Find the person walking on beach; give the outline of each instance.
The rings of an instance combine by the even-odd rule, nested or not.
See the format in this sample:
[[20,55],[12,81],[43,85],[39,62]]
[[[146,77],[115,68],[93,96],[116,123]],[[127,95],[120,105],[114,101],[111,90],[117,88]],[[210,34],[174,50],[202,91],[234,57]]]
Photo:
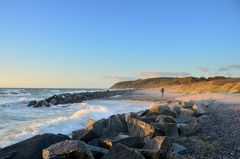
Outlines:
[[161,88],[162,99],[164,95],[164,90],[165,92],[164,88]]

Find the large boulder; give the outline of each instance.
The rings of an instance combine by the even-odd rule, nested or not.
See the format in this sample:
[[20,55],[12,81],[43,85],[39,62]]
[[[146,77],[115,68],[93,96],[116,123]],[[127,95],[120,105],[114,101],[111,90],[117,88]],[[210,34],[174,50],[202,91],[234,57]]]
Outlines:
[[171,116],[175,118],[176,118],[177,114],[173,111],[171,111],[170,107],[165,105],[153,105],[150,109],[150,113],[155,113],[159,115],[164,115]]
[[191,120],[190,122],[186,123],[178,123],[177,125],[180,137],[181,136],[189,136],[195,133],[198,129],[199,128],[197,120]]
[[178,131],[177,124],[175,123],[157,122],[155,123],[151,123],[151,125],[155,127],[155,136],[162,135],[168,136],[171,137],[177,137],[179,136]]
[[175,120],[176,119],[171,116],[162,115],[158,115],[155,120],[156,122],[169,123],[175,123],[176,125],[177,121]]
[[92,153],[95,159],[99,159],[109,152],[109,150],[102,148],[89,145],[87,145],[90,150]]
[[159,150],[160,150],[165,153],[167,153],[171,151],[172,145],[172,141],[169,137],[165,136],[155,136],[154,138],[146,137],[145,140],[145,144],[143,148],[144,149]]
[[95,138],[98,138],[99,137],[95,132],[91,130],[81,129],[82,130],[74,131],[73,130],[71,137],[72,135],[72,139],[78,139],[85,142],[86,143],[87,143]]
[[4,148],[0,151],[0,158],[3,159],[42,159],[42,150],[50,146],[51,145],[56,143],[62,141],[70,139],[69,137],[61,134],[56,135],[54,134],[44,134],[42,135],[38,135],[31,138],[23,141]]
[[129,148],[119,143],[117,145],[113,146],[113,148],[108,152],[110,153],[108,153],[101,158],[103,159],[145,159],[143,155],[141,153],[134,149]]
[[130,136],[138,136],[142,137],[151,136],[155,133],[155,130],[153,126],[147,123],[140,120],[134,118],[130,118],[127,124],[128,126],[128,132]]
[[91,151],[85,143],[78,140],[66,140],[68,141],[63,141],[52,145],[46,149],[44,149],[42,153],[43,159],[50,159],[54,157],[64,157],[67,159],[73,159],[71,158],[78,159],[94,159],[93,155]]
[[102,138],[108,138],[113,139],[119,136],[120,135],[124,134],[128,134],[128,127],[127,122],[132,118],[139,118],[139,116],[135,113],[134,113],[130,112],[132,113],[118,114],[110,116],[108,119],[102,119],[98,121],[97,121],[92,125],[92,129],[96,134]]
[[133,137],[128,137],[112,141],[112,144],[113,146],[119,143],[120,143],[130,148],[136,148],[140,149],[144,147],[143,146],[146,144],[144,142],[144,138],[142,137],[137,136]]
[[112,141],[108,139],[94,138],[96,139],[94,139],[87,143],[89,145],[96,146],[94,147],[99,147],[107,149],[111,149],[112,147]]

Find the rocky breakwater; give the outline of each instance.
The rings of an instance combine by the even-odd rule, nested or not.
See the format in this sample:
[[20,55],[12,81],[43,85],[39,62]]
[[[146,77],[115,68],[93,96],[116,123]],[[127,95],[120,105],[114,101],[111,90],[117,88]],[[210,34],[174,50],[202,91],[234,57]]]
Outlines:
[[39,101],[35,101],[37,100],[32,101],[27,105],[30,107],[40,107],[44,106],[48,107],[52,105],[66,104],[83,102],[84,101],[88,100],[104,98],[113,97],[113,96],[126,94],[130,92],[130,90],[111,90],[113,91],[108,90],[106,91],[92,92],[74,93],[72,94],[68,93],[57,95],[55,95],[46,99]]
[[191,150],[177,143],[178,139],[188,137],[194,134],[199,129],[198,125],[202,123],[207,113],[208,106],[199,104],[187,103],[172,105],[153,105],[150,109],[137,113],[133,112],[113,115],[106,119],[95,121],[91,119],[87,121],[86,128],[72,132],[71,137],[55,135],[48,136],[54,139],[46,141],[48,135],[45,137],[34,137],[22,142],[3,148],[0,152],[1,159],[18,159],[16,158],[27,159],[31,158],[38,159],[42,158],[45,159],[127,159],[174,159],[185,158],[181,155],[192,153]]

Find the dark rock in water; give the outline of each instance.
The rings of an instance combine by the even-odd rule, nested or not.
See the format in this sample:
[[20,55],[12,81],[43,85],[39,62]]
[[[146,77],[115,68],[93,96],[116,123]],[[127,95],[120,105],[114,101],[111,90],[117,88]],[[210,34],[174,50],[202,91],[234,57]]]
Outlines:
[[103,98],[111,97],[117,95],[121,95],[127,92],[126,90],[114,90],[116,91],[111,91],[93,92],[76,93],[72,94],[68,93],[57,95],[55,95],[46,99],[42,100],[38,102],[34,101],[32,101],[27,105],[33,107],[38,107],[54,105],[65,104],[74,103],[78,103],[87,100]]
[[119,143],[120,143],[130,148],[135,148],[139,149],[143,148],[144,144],[145,146],[144,139],[145,138],[137,136],[135,137],[128,137],[120,139],[113,141],[112,140],[112,144],[113,146]]
[[31,138],[4,148],[0,151],[0,158],[3,159],[42,159],[42,150],[46,148],[55,143],[69,139],[69,137],[64,135],[58,134],[59,135],[51,134],[44,134],[42,135],[38,135]]
[[50,159],[54,157],[64,157],[67,159],[94,159],[93,155],[91,151],[87,145],[85,143],[78,140],[66,140],[68,141],[63,141],[52,145],[46,149],[44,149],[42,153],[43,159]]
[[141,153],[134,149],[129,148],[119,143],[117,145],[113,146],[113,148],[108,152],[110,153],[108,153],[101,158],[103,159],[145,159],[143,155]]
[[140,120],[134,118],[130,118],[127,124],[128,124],[128,132],[130,136],[141,136],[139,137],[152,136],[155,132],[155,130],[153,126],[147,123]]
[[72,133],[72,139],[78,139],[85,142],[86,143],[87,143],[95,138],[98,138],[99,137],[96,133],[91,130],[90,130],[80,129],[82,130],[74,131]]
[[31,106],[33,106],[37,104],[37,101],[35,100],[33,101],[32,101],[28,104],[29,108]]

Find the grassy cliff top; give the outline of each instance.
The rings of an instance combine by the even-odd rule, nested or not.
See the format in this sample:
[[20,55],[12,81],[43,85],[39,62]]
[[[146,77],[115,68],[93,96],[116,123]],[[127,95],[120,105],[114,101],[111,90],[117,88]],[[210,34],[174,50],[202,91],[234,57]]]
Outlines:
[[151,89],[164,87],[165,88],[172,91],[183,92],[212,92],[217,93],[221,92],[240,93],[240,78],[228,78],[220,76],[215,77],[204,78],[204,77],[199,78],[193,77],[175,78],[167,77],[161,78],[157,78],[141,79],[133,81],[127,81],[121,82],[114,84],[111,88],[117,89],[122,88],[120,89],[126,88],[147,89]]

